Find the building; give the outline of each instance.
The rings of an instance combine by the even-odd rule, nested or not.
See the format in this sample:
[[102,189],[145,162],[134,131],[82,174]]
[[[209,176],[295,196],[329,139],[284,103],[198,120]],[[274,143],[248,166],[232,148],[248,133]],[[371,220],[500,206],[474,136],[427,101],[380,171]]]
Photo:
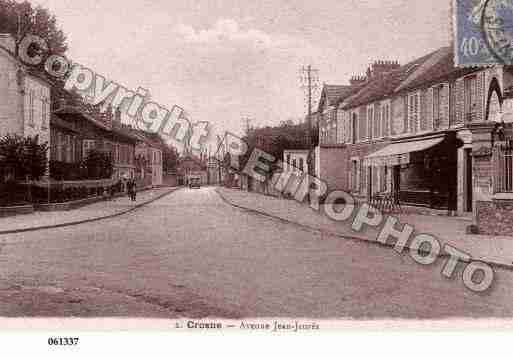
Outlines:
[[154,134],[139,130],[134,131],[139,140],[135,148],[135,152],[137,169],[136,178],[140,181],[142,186],[146,187],[150,186],[152,187],[161,186],[163,183],[163,150],[166,145],[158,134]]
[[317,110],[315,114],[318,128],[318,145],[314,150],[312,164],[316,177],[321,178],[325,181],[330,189],[340,189],[348,187],[346,181],[348,168],[347,167],[347,161],[342,158],[346,154],[343,149],[343,145],[340,140],[342,128],[342,114],[338,107],[341,102],[361,88],[364,82],[363,77],[355,76],[351,80],[349,85],[324,85],[321,94]]
[[[309,170],[308,158],[310,151],[307,149],[288,149],[283,151],[283,167],[282,171],[283,173],[276,177],[283,183],[278,183],[276,187],[285,189],[284,196],[290,196],[294,193],[287,193],[287,188],[296,188],[300,184],[306,184],[300,181],[307,181],[307,177],[303,178],[304,174],[310,173]],[[306,186],[308,186],[307,182]]]
[[14,57],[15,47],[14,39],[9,34],[0,34],[0,136],[14,134],[26,137],[38,136],[40,143],[47,143],[51,146],[50,129],[50,120],[51,86],[46,79],[25,66]]
[[178,180],[179,185],[189,185],[189,177],[195,177],[200,176],[200,185],[207,185],[208,183],[207,164],[199,158],[194,155],[190,153],[186,153],[184,156],[179,159],[179,163],[177,168],[177,172]]
[[135,174],[135,145],[138,140],[129,126],[121,123],[119,111],[114,114],[110,111],[101,112],[99,108],[88,104],[75,102],[63,98],[59,102],[52,118],[51,136],[53,140],[50,153],[52,163],[59,162],[77,165],[86,158],[89,152],[93,149],[106,152],[111,155],[113,164],[113,172],[112,179],[117,180],[127,178],[133,178]]
[[[509,149],[499,150],[494,147],[491,134],[500,121],[510,122],[513,116],[507,90],[512,85],[513,75],[510,67],[499,66],[480,68],[456,68],[453,62],[453,51],[451,47],[445,47],[402,66],[392,62],[378,61],[369,68],[361,86],[339,102],[335,126],[322,124],[328,130],[321,134],[321,148],[334,139],[340,150],[331,167],[345,178],[334,181],[337,188],[350,191],[356,196],[368,199],[380,192],[390,192],[403,203],[419,208],[440,209],[454,211],[460,214],[473,214],[483,233],[491,231],[480,217],[489,218],[497,208],[511,208],[503,204],[510,191],[508,184],[512,175],[509,165]],[[322,153],[316,163],[321,179],[332,161],[323,161]],[[510,126],[507,122],[504,126],[507,137]]]

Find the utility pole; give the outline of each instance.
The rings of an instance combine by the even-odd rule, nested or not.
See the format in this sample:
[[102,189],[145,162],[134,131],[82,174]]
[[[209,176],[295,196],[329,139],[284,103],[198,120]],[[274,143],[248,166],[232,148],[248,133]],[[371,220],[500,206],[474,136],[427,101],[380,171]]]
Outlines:
[[305,92],[306,99],[307,103],[307,124],[306,145],[309,152],[308,159],[308,171],[310,175],[312,172],[312,140],[311,136],[312,128],[312,101],[314,93],[317,91],[319,78],[318,77],[318,69],[313,69],[311,65],[309,65],[300,69],[300,80],[302,84],[302,88]]
[[249,135],[251,128],[251,122],[254,120],[250,116],[244,115],[242,117],[243,124],[245,125],[246,132],[246,136],[250,136]]

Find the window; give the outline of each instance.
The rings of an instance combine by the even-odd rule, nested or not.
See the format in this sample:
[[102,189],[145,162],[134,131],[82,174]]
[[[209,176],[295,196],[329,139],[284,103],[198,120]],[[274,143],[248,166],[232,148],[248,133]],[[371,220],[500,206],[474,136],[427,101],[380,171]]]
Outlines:
[[115,162],[118,163],[121,161],[121,153],[120,153],[121,151],[120,144],[116,144],[115,147]]
[[291,158],[290,154],[287,154],[286,158],[287,166],[287,170],[291,171],[290,170]]
[[32,90],[29,90],[29,124],[32,128],[33,127],[35,126],[35,107],[34,103],[35,97],[35,91],[31,89]]
[[293,171],[296,171],[297,167],[297,160],[295,159],[292,160]]
[[351,162],[351,190],[354,192],[358,192],[360,191],[360,187],[361,181],[360,182],[361,170],[361,164],[359,160],[354,158]]
[[56,158],[57,161],[63,161],[62,154],[62,149],[63,141],[62,137],[63,137],[62,133],[59,132],[57,135],[57,139],[56,154],[57,155]]
[[435,129],[439,129],[441,122],[442,117],[441,108],[441,97],[443,86],[444,85],[440,85],[433,88],[433,128]]
[[70,162],[72,162],[72,146],[71,137],[70,135],[66,135],[65,154],[65,161],[69,163]]
[[382,122],[381,129],[381,137],[385,137],[389,136],[390,130],[390,105],[387,103],[385,103],[381,105],[381,124]]
[[42,130],[46,130],[48,128],[49,118],[50,117],[49,112],[49,108],[48,99],[44,97],[42,97],[41,108],[41,117],[42,115],[41,122],[41,128]]
[[305,159],[301,158],[299,160],[299,168],[302,173],[304,170],[304,160]]
[[94,149],[95,145],[95,141],[93,140],[84,140],[83,143],[83,151],[82,155],[84,159],[85,158],[88,156],[90,150]]
[[374,133],[374,125],[373,127],[374,121],[374,109],[373,107],[369,107],[367,110],[367,124],[368,122],[367,129],[368,127],[367,135],[367,139],[372,139],[374,136],[373,131]]
[[408,98],[408,129],[410,133],[414,133],[418,131],[419,117],[419,97],[418,93],[417,93],[410,95]]
[[72,136],[71,139],[71,162],[75,162],[77,161],[76,150],[76,136]]
[[477,101],[477,97],[476,76],[472,76],[464,78],[464,105],[465,115],[464,122],[471,122],[475,120]]
[[351,141],[354,145],[356,143],[357,139],[357,122],[358,124],[357,114],[355,113],[352,114],[351,127]]

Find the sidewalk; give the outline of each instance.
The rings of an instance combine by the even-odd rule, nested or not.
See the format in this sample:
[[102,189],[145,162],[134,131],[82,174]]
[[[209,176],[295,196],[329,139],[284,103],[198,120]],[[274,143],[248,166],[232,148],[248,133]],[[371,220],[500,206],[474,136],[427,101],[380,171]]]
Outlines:
[[116,198],[110,201],[100,201],[77,209],[66,211],[44,212],[37,212],[30,214],[0,218],[0,235],[4,234],[35,230],[69,225],[82,223],[120,215],[129,212],[158,199],[174,191],[178,187],[168,187],[148,190],[137,193],[137,201],[133,202],[126,196]]
[[[415,228],[415,233],[427,233],[436,236],[440,241],[442,245],[447,243],[469,254],[474,259],[513,269],[513,236],[469,235],[465,233],[466,226],[472,222],[463,218],[438,216],[404,214],[406,215],[394,215],[399,218],[401,224],[409,224]],[[375,242],[380,229],[371,229],[367,226],[364,231],[358,232],[351,230],[351,221],[339,222],[332,220],[325,215],[315,211],[306,205],[292,200],[286,200],[249,192],[218,187],[217,191],[225,201],[230,204],[299,225],[303,227],[319,231],[328,235],[342,236],[355,239]]]

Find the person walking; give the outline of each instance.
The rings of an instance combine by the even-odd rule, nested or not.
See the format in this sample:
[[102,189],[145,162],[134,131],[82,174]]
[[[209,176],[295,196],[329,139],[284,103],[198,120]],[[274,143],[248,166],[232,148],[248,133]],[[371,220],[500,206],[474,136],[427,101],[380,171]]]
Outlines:
[[133,201],[132,190],[132,179],[128,179],[126,182],[126,188],[127,194],[129,198],[129,199]]
[[132,201],[136,201],[136,183],[135,179],[132,178],[131,180],[132,184]]

